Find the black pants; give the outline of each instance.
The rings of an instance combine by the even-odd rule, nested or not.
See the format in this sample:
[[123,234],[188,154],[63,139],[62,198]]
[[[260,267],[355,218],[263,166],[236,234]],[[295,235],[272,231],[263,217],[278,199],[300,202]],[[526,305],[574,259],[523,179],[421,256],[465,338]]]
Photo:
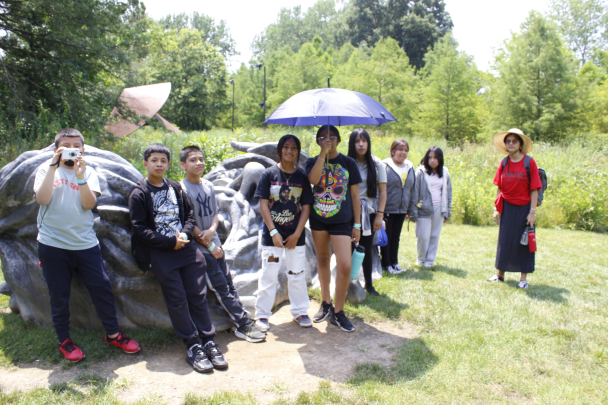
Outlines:
[[385,247],[381,247],[381,258],[382,266],[385,267],[398,264],[398,253],[402,228],[406,214],[390,214],[385,218],[386,228],[385,226],[388,239],[388,243]]
[[207,264],[207,270],[206,274],[208,287],[216,294],[218,300],[238,328],[242,327],[250,321],[240,301],[238,293],[234,286],[230,272],[223,256],[219,260],[214,258],[209,252],[202,251]]
[[[365,288],[368,288],[372,286],[372,249],[376,247],[373,245],[374,233],[372,230],[372,234],[368,236],[361,236],[359,244],[365,248],[365,254],[364,259],[362,264],[364,277],[365,281]],[[370,223],[373,230],[373,225],[375,218],[375,214],[370,214]],[[352,244],[353,251],[356,245]]]
[[104,267],[99,245],[83,250],[67,250],[38,243],[38,253],[44,275],[49,291],[52,320],[60,343],[70,337],[70,319],[69,302],[73,273],[77,273],[84,283],[89,293],[98,315],[108,335],[119,332],[114,299],[109,279]]
[[215,329],[211,321],[207,301],[206,264],[205,259],[199,250],[195,247],[194,243],[190,243],[180,250],[151,250],[151,256],[152,270],[160,284],[171,321],[176,332],[187,347],[199,342],[199,336],[203,344],[213,339]]

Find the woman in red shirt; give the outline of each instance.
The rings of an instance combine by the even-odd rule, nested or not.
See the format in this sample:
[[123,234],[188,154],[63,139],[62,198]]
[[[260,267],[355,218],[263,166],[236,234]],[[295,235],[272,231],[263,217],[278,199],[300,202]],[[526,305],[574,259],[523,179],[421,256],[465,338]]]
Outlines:
[[529,175],[524,163],[525,157],[534,148],[531,139],[518,129],[512,129],[508,131],[498,133],[494,138],[494,145],[502,152],[508,155],[504,168],[502,160],[498,167],[493,182],[498,188],[494,214],[494,220],[499,226],[499,233],[495,266],[499,273],[488,280],[492,282],[504,282],[505,272],[521,272],[521,277],[517,287],[527,289],[527,274],[534,272],[535,260],[535,253],[529,251],[529,247],[520,243],[521,238],[527,226],[533,227],[535,223],[538,191],[542,186],[537,166],[534,160],[530,158]]

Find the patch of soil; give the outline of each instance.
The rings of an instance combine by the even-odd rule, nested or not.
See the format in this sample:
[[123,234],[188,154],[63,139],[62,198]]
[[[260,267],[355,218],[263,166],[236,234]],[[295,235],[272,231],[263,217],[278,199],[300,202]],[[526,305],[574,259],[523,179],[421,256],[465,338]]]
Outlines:
[[[302,391],[313,391],[317,389],[320,381],[326,379],[337,382],[343,382],[352,376],[354,366],[359,363],[373,362],[388,365],[392,364],[393,348],[401,346],[405,340],[417,337],[414,327],[408,324],[397,326],[391,323],[367,324],[355,319],[356,332],[346,333],[328,322],[314,324],[312,328],[302,328],[292,320],[288,305],[280,307],[270,320],[271,326],[266,342],[253,344],[239,339],[232,334],[221,333],[214,339],[229,363],[229,369],[208,374],[198,374],[185,361],[186,349],[179,343],[162,351],[146,351],[145,346],[140,353],[132,356],[127,355],[107,361],[89,364],[87,368],[76,368],[64,371],[61,365],[45,365],[34,363],[8,368],[0,368],[0,378],[2,389],[9,391],[18,390],[28,390],[73,380],[81,374],[96,373],[105,378],[125,378],[130,384],[119,392],[118,399],[128,403],[152,395],[168,404],[182,404],[187,391],[203,397],[211,395],[216,391],[236,391],[252,393],[260,403],[265,403],[282,396],[295,396]],[[311,318],[316,310],[312,309],[308,311]]]

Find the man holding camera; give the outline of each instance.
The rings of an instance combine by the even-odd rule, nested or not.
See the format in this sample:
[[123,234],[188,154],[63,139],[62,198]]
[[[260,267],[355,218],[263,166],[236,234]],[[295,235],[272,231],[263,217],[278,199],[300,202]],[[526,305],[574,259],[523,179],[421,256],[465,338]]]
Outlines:
[[69,301],[72,278],[74,272],[78,274],[86,286],[99,317],[106,331],[104,342],[118,347],[127,353],[137,353],[140,349],[139,345],[119,331],[114,300],[109,279],[104,267],[99,244],[93,228],[94,216],[91,210],[95,207],[97,198],[101,195],[98,177],[95,171],[87,166],[82,154],[84,150],[84,138],[78,130],[69,128],[60,130],[55,136],[54,156],[38,168],[34,185],[36,200],[40,206],[38,217],[38,251],[40,263],[49,291],[52,320],[59,340],[59,350],[66,359],[74,362],[82,360],[85,356],[70,338],[69,311]]

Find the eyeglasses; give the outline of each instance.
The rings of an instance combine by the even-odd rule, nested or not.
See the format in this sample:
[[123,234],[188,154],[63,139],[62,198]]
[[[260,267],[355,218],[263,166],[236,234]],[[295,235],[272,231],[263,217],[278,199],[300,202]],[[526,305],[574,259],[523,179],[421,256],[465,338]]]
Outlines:
[[332,136],[328,138],[326,137],[322,137],[318,138],[318,141],[323,142],[328,139],[332,142],[336,141],[338,137]]
[[505,139],[505,144],[515,144],[519,143],[519,140],[515,139],[507,139],[506,141]]

